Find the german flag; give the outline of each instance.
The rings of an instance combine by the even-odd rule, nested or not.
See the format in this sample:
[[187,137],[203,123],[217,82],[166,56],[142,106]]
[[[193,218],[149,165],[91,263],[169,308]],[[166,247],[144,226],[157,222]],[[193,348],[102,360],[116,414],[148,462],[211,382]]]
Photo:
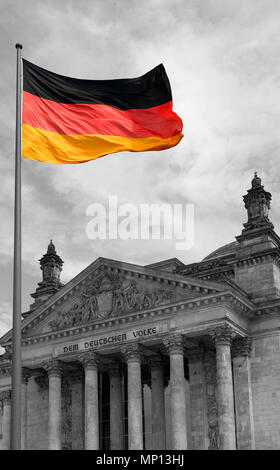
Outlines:
[[182,120],[172,111],[172,95],[169,81],[163,65],[159,65],[141,77],[132,79],[100,80],[87,80],[65,77],[49,71],[23,60],[23,101],[22,124],[22,153],[23,157],[43,162],[62,164],[83,163],[105,155],[122,151],[131,151],[135,152],[167,149],[178,144],[182,138]]

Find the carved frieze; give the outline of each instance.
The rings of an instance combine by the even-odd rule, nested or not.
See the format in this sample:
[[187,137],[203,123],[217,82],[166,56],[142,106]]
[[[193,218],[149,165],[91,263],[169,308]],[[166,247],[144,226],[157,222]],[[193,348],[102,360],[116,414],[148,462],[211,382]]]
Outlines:
[[64,312],[59,312],[57,318],[53,319],[49,324],[52,331],[56,331],[62,329],[88,323],[95,320],[118,316],[123,314],[152,308],[170,302],[174,295],[173,291],[166,289],[158,289],[154,290],[138,286],[135,280],[131,279],[127,279],[119,274],[108,272],[102,270],[96,274],[94,278],[88,281],[82,288],[72,307]]

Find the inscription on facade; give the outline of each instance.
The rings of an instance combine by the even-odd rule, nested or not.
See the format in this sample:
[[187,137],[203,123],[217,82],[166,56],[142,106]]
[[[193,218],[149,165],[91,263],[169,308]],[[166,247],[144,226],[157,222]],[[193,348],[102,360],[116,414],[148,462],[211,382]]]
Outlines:
[[103,346],[112,345],[132,340],[138,340],[152,336],[157,334],[166,329],[162,327],[154,326],[153,327],[143,328],[137,329],[130,331],[99,337],[92,339],[91,338],[74,343],[63,345],[55,349],[55,356],[62,354],[74,353],[87,350],[94,348],[98,348]]

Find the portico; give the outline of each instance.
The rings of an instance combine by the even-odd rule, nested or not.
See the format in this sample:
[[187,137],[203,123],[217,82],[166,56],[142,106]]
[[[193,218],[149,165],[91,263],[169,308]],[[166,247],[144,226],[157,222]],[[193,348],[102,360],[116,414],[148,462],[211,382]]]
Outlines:
[[[30,431],[30,415],[38,414],[37,435],[44,435],[45,448],[52,450],[67,448],[94,450],[101,449],[122,449],[141,450],[147,448],[160,449],[187,449],[193,447],[191,436],[196,423],[191,423],[191,413],[187,408],[187,392],[194,387],[189,376],[189,359],[199,346],[203,359],[209,347],[215,355],[215,344],[212,339],[214,333],[221,335],[223,330],[226,339],[230,331],[232,336],[241,334],[224,321],[215,329],[208,329],[198,335],[169,332],[159,320],[158,326],[144,328],[134,327],[121,333],[118,342],[111,343],[105,340],[117,335],[102,335],[101,343],[99,337],[92,334],[76,342],[64,340],[53,347],[54,356],[44,360],[33,361],[26,359],[22,383],[23,405],[22,436],[23,448],[36,448],[36,443],[31,443],[32,435]],[[223,425],[232,414],[233,383],[226,383],[226,388],[217,400],[218,418],[220,423],[219,440],[224,448],[235,448],[235,424],[230,419],[230,426]],[[3,408],[2,423],[2,448],[9,449],[9,418],[10,408],[9,391],[4,391],[0,396]],[[224,376],[231,377],[232,371],[231,362],[224,363],[217,354],[216,372],[218,377]],[[145,416],[144,407],[145,395],[143,384],[148,382],[151,396],[149,416]],[[46,399],[42,409],[38,409],[36,403],[42,394],[42,383]],[[40,416],[48,422],[40,428]],[[126,340],[137,332],[137,340]],[[150,421],[149,429],[144,425],[145,419]],[[205,442],[209,442],[209,437],[205,430]],[[139,335],[139,331],[146,331],[146,336]],[[169,429],[169,442],[165,437]],[[90,346],[98,343],[98,348]],[[31,348],[33,352],[37,341]],[[207,415],[207,407],[205,402],[205,412]],[[67,403],[67,396],[72,398]]]

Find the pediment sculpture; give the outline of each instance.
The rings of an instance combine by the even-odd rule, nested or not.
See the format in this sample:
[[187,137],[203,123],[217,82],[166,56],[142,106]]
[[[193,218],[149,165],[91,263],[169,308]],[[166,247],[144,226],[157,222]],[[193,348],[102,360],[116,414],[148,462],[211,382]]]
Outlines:
[[80,295],[75,301],[72,307],[64,312],[59,312],[57,318],[51,321],[49,325],[52,331],[66,328],[88,323],[98,319],[104,319],[151,308],[170,302],[174,295],[172,291],[163,289],[156,289],[154,290],[138,286],[135,280],[125,279],[118,274],[101,272],[96,275],[94,279],[88,282],[81,291]]

